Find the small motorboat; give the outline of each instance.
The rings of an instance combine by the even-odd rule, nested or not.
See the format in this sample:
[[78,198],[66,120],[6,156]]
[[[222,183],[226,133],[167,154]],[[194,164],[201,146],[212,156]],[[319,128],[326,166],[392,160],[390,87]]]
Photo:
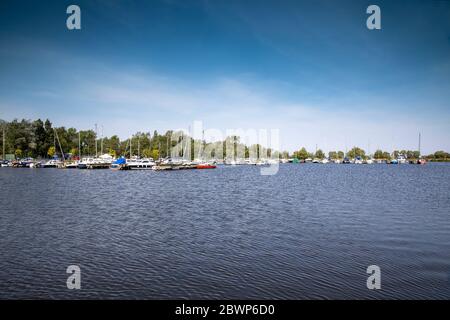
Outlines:
[[155,171],[174,170],[179,170],[182,165],[182,163],[174,160],[170,158],[166,158],[166,159],[159,160],[159,161],[153,165],[151,169]]
[[82,159],[82,160],[78,162],[78,166],[77,164],[78,169],[87,169],[88,165],[94,161],[94,159],[89,157],[85,157],[83,158]]
[[56,168],[61,165],[61,162],[59,160],[53,159],[51,160],[50,160],[41,165],[42,168]]
[[358,156],[354,159],[353,163],[356,164],[363,164],[363,161],[361,157],[359,156]]
[[131,159],[130,161],[126,161],[126,165],[129,169],[134,170],[141,170],[152,169],[153,166],[155,166],[155,162],[150,158],[137,159]]
[[422,158],[417,160],[417,164],[424,165],[428,162],[424,159]]
[[34,159],[30,158],[26,158],[19,161],[14,161],[13,163],[13,167],[22,168],[32,168],[35,166],[35,162]]
[[216,165],[207,163],[201,163],[196,166],[197,169],[215,169],[216,167]]
[[114,161],[113,161],[110,168],[114,170],[129,170],[130,168],[127,164],[127,162],[125,158],[123,157],[121,157]]
[[87,163],[87,169],[106,169],[110,168],[113,161],[113,157],[109,154],[104,154],[97,157],[95,158],[91,161]]
[[399,155],[397,159],[397,163],[400,164],[407,164],[407,160],[405,156],[403,155]]
[[67,163],[60,168],[71,169],[78,169],[78,163],[79,165],[78,161],[74,162]]
[[156,165],[152,167],[152,170],[156,171],[173,170],[174,170],[174,166],[173,166],[169,164],[158,164],[160,165]]

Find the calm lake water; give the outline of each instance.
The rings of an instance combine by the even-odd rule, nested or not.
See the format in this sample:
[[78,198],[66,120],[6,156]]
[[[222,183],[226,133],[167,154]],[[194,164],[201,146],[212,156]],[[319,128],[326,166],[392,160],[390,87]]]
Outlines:
[[[61,298],[66,299],[97,298],[164,299],[170,298],[211,299],[217,298],[284,299],[326,299],[373,298],[450,299],[450,164],[406,165],[349,165],[285,164],[275,176],[261,176],[257,166],[220,167],[215,170],[189,170],[175,172],[88,170],[29,169],[0,168],[0,298]],[[66,267],[74,264],[81,267],[81,290],[68,290],[66,286]],[[366,268],[374,264],[381,267],[382,290],[368,290]]]

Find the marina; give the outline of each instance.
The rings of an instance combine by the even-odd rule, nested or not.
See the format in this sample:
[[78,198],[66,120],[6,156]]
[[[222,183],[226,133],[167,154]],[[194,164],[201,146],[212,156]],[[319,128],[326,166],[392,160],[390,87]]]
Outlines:
[[217,160],[206,162],[197,163],[192,161],[178,162],[168,159],[155,161],[147,158],[141,159],[128,159],[122,158],[106,161],[100,158],[84,158],[80,161],[70,161],[64,162],[57,160],[37,160],[28,158],[14,161],[3,161],[0,167],[27,168],[47,168],[70,169],[103,169],[126,170],[152,170],[156,171],[171,170],[202,169],[215,169],[218,165],[231,166],[254,166],[268,166],[276,164],[305,164],[309,163],[318,164],[354,164],[358,165],[365,164],[419,164],[423,165],[428,162],[423,159],[413,160],[407,161],[406,159],[380,160],[374,160],[370,159],[366,160],[356,159],[332,160],[325,159],[321,160],[305,161],[299,161],[298,159],[278,160],[271,160],[271,162],[263,162],[253,163],[249,161],[236,161],[224,162],[217,164]]
[[260,159],[256,160],[244,159],[230,160],[232,161],[214,159],[209,161],[198,159],[196,161],[182,160],[175,160],[171,158],[161,159],[155,160],[151,158],[141,158],[134,156],[130,159],[122,157],[116,159],[107,154],[97,157],[84,157],[80,160],[61,160],[57,158],[48,160],[41,160],[30,158],[21,159],[10,161],[5,160],[1,162],[1,167],[26,168],[47,168],[70,169],[103,169],[126,170],[152,170],[157,171],[174,170],[197,169],[215,169],[217,165],[234,166],[268,166],[276,164],[302,164],[309,163],[326,165],[329,164],[353,164],[357,165],[388,164],[418,164],[423,165],[427,163],[427,160],[423,158],[415,159],[408,159],[401,155],[396,158],[390,159],[378,159],[357,157],[353,159],[346,157],[343,159],[331,159],[327,158],[321,159],[300,159],[295,158],[283,159]]
[[[2,136],[2,150],[1,167],[28,168],[86,169],[139,170],[169,171],[193,169],[215,169],[217,165],[234,166],[266,166],[290,163],[295,164],[311,163],[324,165],[335,164],[376,165],[385,164],[399,165],[410,164],[418,164],[423,165],[430,161],[450,161],[450,154],[443,151],[437,151],[433,154],[425,155],[421,154],[421,133],[418,134],[418,150],[396,150],[388,152],[378,149],[372,154],[356,146],[347,152],[337,151],[329,151],[327,156],[316,144],[315,153],[308,152],[304,147],[297,151],[291,152],[267,149],[259,144],[248,146],[239,142],[240,136],[228,137],[225,141],[206,142],[203,129],[202,139],[196,140],[183,132],[176,132],[169,130],[163,135],[159,135],[155,132],[152,138],[150,133],[138,133],[123,141],[116,141],[114,146],[103,134],[99,138],[96,123],[94,131],[87,131],[91,138],[82,137],[82,131],[77,131],[76,145],[72,136],[72,143],[61,144],[60,134],[64,140],[68,141],[66,130],[59,133],[60,128],[49,128],[45,133],[47,141],[53,139],[53,144],[47,150],[46,155],[52,158],[45,158],[43,151],[35,158],[31,157],[19,158],[23,151],[18,147],[12,155],[12,147],[10,142],[8,148],[9,154],[7,159],[6,147],[7,125],[3,125]],[[94,155],[83,155],[92,149],[96,151]],[[26,137],[20,136],[15,139],[34,139],[34,136]],[[33,142],[35,150],[40,148],[38,142]],[[28,123],[30,132],[36,124]],[[28,149],[27,153],[31,155],[36,152]],[[232,145],[224,150],[223,146],[227,144]],[[103,151],[106,144],[109,154]],[[150,153],[155,154],[158,158],[149,156]],[[215,156],[217,151],[222,157]],[[141,157],[141,150],[146,154]],[[43,124],[39,118],[39,125]],[[22,124],[27,123],[22,120]],[[149,149],[153,145],[153,150]]]

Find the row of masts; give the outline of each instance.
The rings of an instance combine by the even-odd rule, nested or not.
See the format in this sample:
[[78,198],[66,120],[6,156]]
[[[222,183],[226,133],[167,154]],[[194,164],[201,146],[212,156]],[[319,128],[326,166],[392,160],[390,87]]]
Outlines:
[[[64,162],[64,153],[56,130],[54,127],[54,147],[56,151],[56,139],[58,142],[63,160]],[[6,145],[5,132],[5,126],[3,126],[2,135],[2,152],[3,156],[2,159],[5,159],[5,149]],[[98,129],[97,124],[95,124],[95,156],[98,157],[98,143],[97,139]],[[204,129],[202,132],[202,146],[199,150],[198,158],[199,156],[199,159],[205,147],[204,133]],[[79,157],[81,160],[81,134],[82,133],[78,132],[78,145]],[[103,126],[101,126],[101,134],[100,153],[103,154]],[[418,140],[418,146],[419,158],[421,154],[421,134],[419,131]],[[188,143],[187,140],[185,144],[182,148],[182,157],[184,157],[187,151]],[[129,140],[130,158],[132,155],[132,137],[131,136]],[[169,156],[171,148],[169,143],[169,139],[165,142],[167,143],[166,149]],[[140,157],[140,140],[138,135],[138,151],[137,156]],[[368,142],[368,152],[370,155],[370,139]],[[182,133],[182,141],[184,141],[184,133]],[[161,150],[160,142],[157,150]],[[316,152],[317,154],[318,147],[316,143]],[[347,152],[347,146],[346,148],[346,154]]]
[[5,126],[3,126],[2,143],[3,141],[2,146],[3,155],[2,159],[5,160]]
[[[2,159],[5,159],[6,153],[6,133],[5,126],[3,126],[2,131]],[[57,148],[57,143],[58,141],[59,148],[64,162],[64,155],[57,131],[54,127],[54,145],[55,151]],[[95,123],[95,156],[98,157],[98,141],[97,137],[98,133],[98,127]],[[78,151],[80,159],[82,155],[81,152],[81,132],[78,132]],[[101,126],[100,152],[100,154],[103,154],[103,126]],[[129,141],[130,149],[130,158],[132,154],[132,138],[131,136]],[[140,157],[140,142],[138,136],[138,157]]]
[[[98,126],[99,125],[95,124],[95,156],[98,157],[98,144],[97,140],[98,132]],[[100,150],[100,154],[103,154],[103,124],[101,127],[101,137]],[[81,155],[80,156],[81,158]]]

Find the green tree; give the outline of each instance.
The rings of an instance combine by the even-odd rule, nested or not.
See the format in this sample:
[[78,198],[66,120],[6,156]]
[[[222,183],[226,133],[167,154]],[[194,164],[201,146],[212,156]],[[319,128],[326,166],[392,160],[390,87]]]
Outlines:
[[37,155],[41,157],[45,157],[46,155],[47,149],[45,149],[45,146],[47,138],[47,133],[46,133],[43,121],[41,119],[37,119],[39,120],[34,121],[33,125],[34,129],[34,137],[36,145],[36,151]]
[[54,133],[54,131],[52,127],[52,123],[47,118],[44,124],[45,134],[45,141],[43,142],[42,149],[43,157],[45,157],[47,156],[47,152],[50,147],[54,145],[55,138]]
[[450,158],[450,154],[444,151],[440,150],[441,151],[436,151],[434,154],[434,158],[437,160],[442,160]]
[[302,147],[297,153],[297,158],[301,160],[303,160],[307,159],[309,154],[308,153],[308,152],[305,147]]
[[153,158],[155,160],[159,159],[160,155],[159,150],[155,149],[153,149],[151,153],[151,158]]
[[18,149],[15,150],[15,154],[16,158],[21,158],[23,153],[23,152],[22,150],[18,148]]
[[108,154],[112,156],[114,158],[118,157],[117,156],[117,154],[115,150],[111,148],[108,149]]
[[315,158],[322,159],[326,158],[325,157],[325,156],[324,152],[320,149],[318,149],[315,154]]
[[383,152],[381,160],[382,159],[390,160],[391,158],[391,156],[389,152]]
[[123,153],[123,149],[122,149],[120,140],[118,136],[116,135],[114,135],[109,138],[105,138],[104,141],[104,148],[106,148],[106,150],[110,150],[107,152],[110,154],[112,154],[112,150],[116,155],[120,155]]
[[347,153],[347,157],[351,158],[362,157],[360,158],[365,158],[365,151],[362,149],[358,147],[354,147]]
[[417,159],[421,156],[420,155],[419,151],[415,151],[409,150],[407,151],[406,152],[406,158],[411,159]]
[[54,146],[52,146],[48,149],[47,154],[51,159],[54,155],[55,155],[56,151]]
[[384,155],[382,150],[379,149],[375,151],[374,156],[375,159],[382,159],[385,157],[383,157]]
[[77,156],[78,154],[78,148],[72,147],[70,150],[70,154],[73,156]]
[[142,155],[147,158],[152,157],[152,150],[148,149],[150,148],[146,148],[142,150]]

